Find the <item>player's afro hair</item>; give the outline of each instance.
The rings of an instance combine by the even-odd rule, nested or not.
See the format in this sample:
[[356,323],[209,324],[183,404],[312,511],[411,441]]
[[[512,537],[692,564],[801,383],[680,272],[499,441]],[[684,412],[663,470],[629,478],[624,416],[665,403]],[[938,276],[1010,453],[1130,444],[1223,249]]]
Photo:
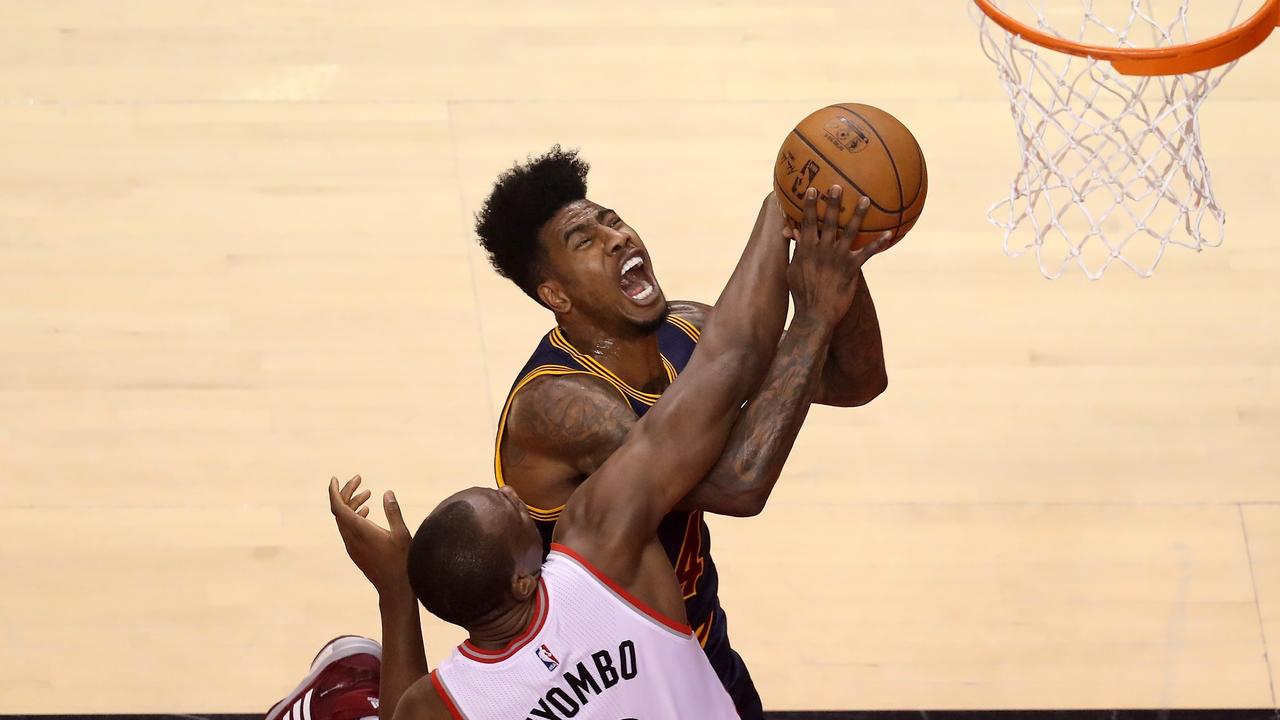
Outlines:
[[465,627],[496,609],[508,595],[516,563],[501,543],[487,534],[480,524],[475,510],[467,502],[457,501],[441,508],[425,519],[413,537],[408,554],[408,573],[411,587],[419,600],[427,610],[447,622]]
[[569,203],[585,198],[589,164],[578,157],[576,150],[563,150],[556,144],[547,153],[514,166],[499,176],[476,219],[476,232],[494,267],[499,274],[511,280],[535,301],[541,302],[537,295],[537,287],[545,278],[545,252],[537,238],[538,231],[558,211]]

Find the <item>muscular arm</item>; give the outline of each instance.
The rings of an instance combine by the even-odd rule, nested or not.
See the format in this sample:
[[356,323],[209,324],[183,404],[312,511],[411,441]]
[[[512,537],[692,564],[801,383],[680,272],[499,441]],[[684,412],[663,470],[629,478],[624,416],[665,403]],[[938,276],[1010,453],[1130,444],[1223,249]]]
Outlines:
[[[676,507],[744,518],[762,513],[813,401],[834,406],[864,405],[883,391],[887,383],[880,332],[872,299],[863,275],[854,296],[853,306],[831,333],[808,322],[789,328],[765,377],[736,420],[722,453],[706,476]],[[514,402],[509,423],[513,452],[509,465],[549,458],[568,466],[568,471],[541,476],[537,472],[510,473],[521,480],[515,487],[525,501],[540,507],[559,506],[581,479],[595,472],[621,444],[637,420],[625,401],[605,382],[585,375],[542,378],[529,386]],[[670,311],[703,329],[714,308],[692,301],[672,301]],[[785,285],[779,303],[775,288],[756,297],[758,309],[766,301],[772,311],[786,308]]]
[[[720,297],[715,315],[707,324],[698,347],[685,370],[627,436],[625,441],[571,498],[556,528],[556,540],[572,546],[625,586],[632,579],[662,517],[702,479],[720,455],[739,408],[764,371],[764,360],[774,353],[784,317],[766,317],[758,312],[758,289],[780,283],[785,293],[787,258],[780,217],[772,217],[765,206],[738,265]],[[776,200],[771,196],[766,200],[776,212]]]
[[409,687],[395,708],[394,715],[383,714],[386,702],[385,696],[379,709],[379,720],[450,720],[451,716],[447,707],[428,677],[423,676]]
[[379,697],[379,720],[392,720],[400,699],[410,687],[428,674],[428,668],[425,653],[417,600],[407,582],[400,591],[380,593],[379,606],[382,624],[383,662],[380,677]]
[[[504,459],[509,468],[522,467],[523,472],[506,472],[506,479],[531,506],[547,508],[560,506],[584,478],[595,472],[622,443],[638,420],[629,406],[608,384],[591,376],[570,376],[541,378],[528,386],[514,401],[508,421],[509,441]],[[762,383],[749,400],[734,424],[724,450],[709,473],[676,507],[739,517],[753,516],[762,512],[803,423],[819,381],[832,330],[799,321],[789,328]],[[555,469],[538,473],[548,464]]]
[[836,327],[832,340],[814,402],[831,406],[848,407],[865,405],[882,393],[888,385],[881,333],[874,304],[864,275],[862,275],[851,308]]
[[372,495],[368,490],[355,494],[362,480],[358,474],[341,487],[336,477],[331,478],[329,486],[330,506],[347,554],[378,592],[383,645],[379,693],[379,720],[391,720],[398,703],[408,688],[421,681],[428,672],[416,600],[406,569],[411,536],[395,496],[390,490],[383,495],[382,501],[389,528],[383,529],[368,518],[369,508],[363,505]]
[[[734,425],[723,453],[709,473],[677,507],[741,517],[758,515],[766,505],[812,402],[827,398],[827,404],[845,406],[865,404],[883,390],[886,382],[878,325],[864,278],[855,293],[853,306],[834,331],[813,322],[796,322],[788,329],[764,380],[750,399]],[[713,309],[703,304],[685,301],[672,303],[672,311],[701,328]],[[866,311],[860,314],[859,301],[865,301]],[[845,345],[836,348],[837,337]],[[842,368],[832,369],[836,363],[843,363]]]
[[[853,281],[851,303],[833,332],[829,326],[798,315],[784,339],[764,381],[748,402],[733,428],[723,454],[707,476],[679,505],[684,509],[697,509],[725,515],[754,516],[763,510],[813,401],[842,406],[863,405],[882,392],[887,383],[880,332],[874,306],[860,267],[849,276]],[[713,309],[697,302],[672,303],[672,310],[699,327]],[[855,213],[855,223],[860,224],[866,207]]]
[[[676,507],[742,517],[758,515],[767,503],[812,402],[828,397],[828,405],[862,405],[883,390],[886,381],[878,325],[864,277],[849,311],[833,332],[812,322],[793,324],[781,343],[765,377],[736,420],[723,451],[705,478]],[[510,474],[521,479],[515,488],[528,503],[542,507],[558,506],[575,488],[579,478],[591,475],[621,444],[637,419],[627,405],[605,382],[585,375],[542,378],[529,386],[514,402],[509,422],[514,456],[507,461],[513,465],[536,457],[555,457],[572,472],[551,474],[552,480],[532,472]],[[692,301],[672,301],[670,312],[704,328],[713,308]],[[786,311],[785,285],[779,303],[777,294],[759,296]],[[865,302],[866,310],[860,314],[859,302]],[[843,363],[842,369],[831,370],[835,363]]]
[[[766,377],[750,399],[734,425],[721,457],[701,483],[677,507],[739,517],[755,516],[763,511],[812,403],[844,407],[865,405],[885,390],[887,381],[880,330],[871,296],[862,275],[850,309],[832,332],[811,323],[793,324],[786,333]],[[713,309],[697,302],[672,302],[672,310],[700,328]]]
[[[881,332],[874,303],[864,275],[859,271],[861,275],[851,308],[837,325],[831,339],[813,403],[839,407],[851,407],[865,405],[880,395],[887,387],[887,374]],[[714,309],[704,304],[688,301],[671,302],[672,311],[700,328]],[[736,431],[726,451],[726,459],[735,454]],[[716,507],[701,507],[697,509],[726,514],[738,514],[732,511],[724,512]],[[765,387],[771,381],[765,379]]]
[[759,514],[767,502],[806,416],[821,377],[826,349],[831,339],[831,327],[799,317],[788,330],[762,384],[749,401],[734,425],[723,453],[707,476],[680,502],[680,507],[742,517]]
[[583,478],[595,472],[622,442],[637,420],[636,414],[615,389],[603,380],[585,373],[538,378],[516,395],[509,412],[502,449],[505,478],[528,505],[545,508],[558,507],[574,491]]

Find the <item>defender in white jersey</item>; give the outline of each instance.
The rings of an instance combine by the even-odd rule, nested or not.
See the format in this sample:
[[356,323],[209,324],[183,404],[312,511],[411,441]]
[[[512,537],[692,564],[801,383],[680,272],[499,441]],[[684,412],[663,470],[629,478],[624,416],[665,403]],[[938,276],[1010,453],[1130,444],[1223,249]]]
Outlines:
[[531,632],[503,650],[491,652],[464,643],[431,674],[436,690],[455,708],[483,708],[483,717],[538,718],[600,717],[676,718],[696,707],[698,716],[713,719],[738,717],[733,705],[689,627],[652,609],[617,585],[570,548],[554,544],[543,569]]
[[[390,532],[366,520],[368,491],[357,494],[358,476],[341,488],[332,480],[329,498],[349,555],[379,591],[384,643],[379,714],[382,720],[500,719],[525,718],[596,720],[693,718],[719,720],[736,717],[735,709],[687,624],[684,604],[671,564],[654,535],[661,519],[698,484],[718,457],[750,389],[756,387],[765,368],[810,400],[833,329],[850,307],[863,263],[887,243],[889,233],[862,249],[852,250],[858,219],[842,231],[835,226],[840,203],[832,202],[819,231],[815,192],[809,193],[800,230],[786,229],[772,194],[765,201],[748,246],[705,326],[699,347],[681,374],[608,459],[569,499],[555,528],[551,557],[543,564],[540,535],[526,507],[511,488],[468,488],[441,502],[411,538],[392,493],[383,496]],[[469,639],[428,677],[415,599],[438,617],[467,629]],[[782,349],[777,342],[785,318],[787,285],[797,307]],[[796,238],[795,257],[787,264],[788,235]]]

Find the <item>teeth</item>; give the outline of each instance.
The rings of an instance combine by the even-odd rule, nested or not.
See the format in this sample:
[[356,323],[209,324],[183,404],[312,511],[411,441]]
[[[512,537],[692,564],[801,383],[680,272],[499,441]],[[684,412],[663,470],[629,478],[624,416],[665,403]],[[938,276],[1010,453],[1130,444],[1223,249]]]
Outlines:
[[626,262],[622,267],[621,274],[624,274],[635,268],[643,265],[643,260],[640,256],[636,256]]
[[654,291],[654,287],[651,285],[646,285],[645,289],[634,297],[633,299],[637,301],[642,301],[648,299],[652,295]]

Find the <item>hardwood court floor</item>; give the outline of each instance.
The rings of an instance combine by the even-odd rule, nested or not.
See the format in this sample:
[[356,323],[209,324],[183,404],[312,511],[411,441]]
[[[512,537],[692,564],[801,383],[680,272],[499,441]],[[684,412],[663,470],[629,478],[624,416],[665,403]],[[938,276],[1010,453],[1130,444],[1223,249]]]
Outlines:
[[[378,632],[374,596],[345,558],[324,504],[328,476],[362,473],[375,490],[393,486],[414,518],[459,485],[491,483],[492,429],[508,384],[550,319],[489,269],[471,239],[471,216],[498,170],[555,142],[578,147],[594,165],[591,195],[616,207],[646,239],[669,297],[713,300],[752,224],[780,138],[809,110],[850,99],[887,107],[916,131],[933,180],[927,212],[908,240],[867,269],[883,325],[891,381],[888,393],[863,410],[815,409],[767,512],[755,520],[714,519],[715,551],[733,634],[771,709],[1272,707],[1280,632],[1280,253],[1275,244],[1279,42],[1261,48],[1234,71],[1203,111],[1206,150],[1229,222],[1227,244],[1200,254],[1172,249],[1151,281],[1113,271],[1101,282],[1042,280],[1028,260],[1006,260],[984,214],[1018,166],[1008,108],[961,1],[736,2],[426,2],[0,0],[0,547],[0,713],[256,712],[294,685],[315,650],[333,634]],[[458,630],[427,622],[432,663],[460,639]]]

